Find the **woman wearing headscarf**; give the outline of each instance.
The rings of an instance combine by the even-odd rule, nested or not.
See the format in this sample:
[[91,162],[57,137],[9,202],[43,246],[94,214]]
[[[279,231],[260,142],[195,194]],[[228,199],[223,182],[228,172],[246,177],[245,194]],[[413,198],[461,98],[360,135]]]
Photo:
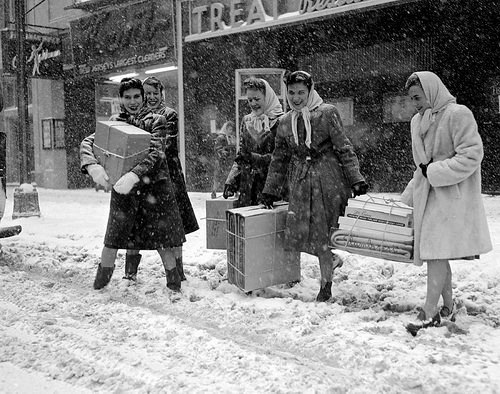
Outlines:
[[[452,275],[449,259],[472,259],[492,249],[488,227],[481,195],[481,162],[483,158],[483,146],[473,114],[466,106],[459,105],[438,76],[430,71],[414,72],[408,79],[405,87],[418,112],[411,120],[411,132],[413,157],[416,169],[411,180],[402,195],[401,200],[414,208],[414,264],[420,265],[427,261],[427,292],[425,304],[417,316],[417,321],[408,324],[407,329],[413,336],[422,328],[439,325],[442,318],[453,317]],[[438,303],[441,295],[443,299],[443,307],[438,311]]]
[[[264,186],[272,153],[274,149],[276,132],[279,122],[279,118],[284,112],[276,94],[267,81],[263,79],[253,77],[245,80],[243,84],[249,105],[252,112],[243,118],[240,130],[240,140],[239,149],[225,184],[223,197],[227,198],[239,192],[238,205],[243,206],[256,205]],[[286,194],[287,187],[282,188]]]
[[342,265],[342,261],[329,250],[328,239],[330,228],[338,225],[338,218],[343,212],[349,198],[353,195],[365,194],[368,187],[359,170],[359,163],[353,147],[344,132],[342,123],[337,109],[332,105],[324,103],[314,88],[312,77],[304,71],[296,71],[286,76],[287,97],[291,110],[281,118],[276,137],[276,145],[269,168],[269,172],[261,200],[267,208],[271,208],[274,201],[278,200],[281,186],[290,164],[290,187],[289,206],[285,233],[288,247],[303,252],[318,256],[321,275],[321,285],[316,301],[327,301],[331,296],[331,288],[334,269]]
[[[122,112],[110,119],[124,121],[152,134],[148,156],[120,178],[113,186],[111,195],[109,215],[103,248],[94,283],[94,289],[101,289],[108,284],[114,271],[116,257],[118,249],[127,249],[126,266],[130,268],[134,264],[140,250],[157,250],[160,256],[165,269],[168,288],[175,291],[181,291],[181,280],[176,268],[174,247],[181,247],[185,239],[181,217],[179,212],[164,150],[164,136],[166,128],[165,117],[153,113],[144,105],[144,92],[141,80],[133,78],[124,78],[120,83],[119,92]],[[95,133],[83,139],[80,148],[81,168],[82,172],[90,175],[95,183],[107,187],[109,178],[105,170],[93,153]]]
[[[187,192],[185,181],[179,156],[177,140],[178,134],[178,116],[176,111],[165,104],[164,97],[164,87],[160,80],[155,77],[148,77],[143,82],[146,104],[149,110],[156,114],[163,115],[166,120],[165,134],[163,135],[165,143],[165,152],[167,159],[170,177],[172,181],[175,193],[177,203],[181,216],[185,234],[191,233],[199,229],[198,223]],[[186,280],[183,268],[182,246],[175,248],[176,267],[182,280]],[[126,276],[132,275],[138,271],[134,265],[132,272],[126,272]],[[140,254],[138,258],[140,261]]]

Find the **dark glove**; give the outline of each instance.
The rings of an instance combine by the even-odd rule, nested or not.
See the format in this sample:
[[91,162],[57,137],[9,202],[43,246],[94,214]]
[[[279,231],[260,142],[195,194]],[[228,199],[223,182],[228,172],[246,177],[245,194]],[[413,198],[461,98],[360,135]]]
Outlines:
[[368,185],[365,181],[361,181],[352,185],[352,191],[354,195],[354,197],[366,194],[368,190]]
[[249,163],[250,165],[252,158],[252,154],[249,150],[245,148],[241,148],[238,153],[237,157],[238,163]]
[[261,193],[261,194],[258,200],[260,204],[263,204],[266,209],[273,209],[273,203],[279,200],[279,198],[273,195],[266,193]]
[[223,195],[224,199],[226,199],[229,197],[235,196],[234,195],[236,191],[234,186],[229,184],[225,184],[224,186]]
[[426,164],[420,163],[419,166],[421,168],[423,176],[427,178],[427,168],[433,161],[432,157],[431,160]]

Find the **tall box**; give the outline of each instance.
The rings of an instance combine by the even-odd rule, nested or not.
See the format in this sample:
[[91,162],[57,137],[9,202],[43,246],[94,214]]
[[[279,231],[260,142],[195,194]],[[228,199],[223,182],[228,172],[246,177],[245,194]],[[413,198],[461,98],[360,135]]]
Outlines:
[[121,121],[97,121],[93,150],[99,162],[105,169],[111,184],[115,184],[119,178],[138,164],[148,155],[150,146],[151,134],[137,127]]
[[285,250],[285,229],[288,210],[288,204],[282,204],[270,209],[265,209],[260,206],[247,207],[228,210],[227,215],[227,236],[228,282],[235,285],[246,292],[274,285],[296,281],[300,281],[300,252]]
[[206,200],[206,229],[207,249],[226,249],[226,211],[237,207],[238,202],[238,198],[234,197],[226,199],[219,197],[220,198]]

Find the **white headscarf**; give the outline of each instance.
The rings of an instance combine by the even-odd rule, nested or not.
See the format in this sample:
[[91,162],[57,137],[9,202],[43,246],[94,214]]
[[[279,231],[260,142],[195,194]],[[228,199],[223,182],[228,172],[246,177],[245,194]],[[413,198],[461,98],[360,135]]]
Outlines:
[[428,71],[424,71],[420,72],[415,72],[419,79],[426,97],[431,107],[426,110],[423,115],[417,114],[416,116],[417,124],[420,129],[419,132],[421,136],[424,136],[435,119],[436,114],[445,108],[448,104],[456,102],[456,98],[452,96],[445,85],[437,75]]
[[[261,116],[256,116],[252,111],[247,117],[246,123],[247,123],[259,134],[263,131],[270,131],[270,129],[274,124],[279,116],[283,114],[282,107],[276,94],[267,81],[263,79],[257,78],[264,83],[265,87],[264,112]],[[264,124],[264,127],[261,125]]]
[[310,112],[316,108],[323,103],[323,100],[315,90],[314,83],[311,87],[308,97],[306,105],[302,109],[298,109],[293,103],[287,96],[288,102],[292,110],[292,131],[295,142],[298,146],[297,120],[300,113],[301,113],[303,118],[304,124],[306,131],[306,137],[305,144],[309,149],[311,142],[311,133],[312,135],[310,120]]

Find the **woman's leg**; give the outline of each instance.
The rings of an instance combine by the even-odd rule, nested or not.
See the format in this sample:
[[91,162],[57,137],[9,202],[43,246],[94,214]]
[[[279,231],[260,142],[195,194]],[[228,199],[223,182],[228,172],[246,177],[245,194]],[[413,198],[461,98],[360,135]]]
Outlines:
[[104,246],[101,255],[101,261],[98,267],[96,275],[93,286],[95,290],[101,289],[106,286],[109,282],[111,278],[114,271],[114,264],[116,257],[117,249],[111,248]]
[[141,259],[140,250],[131,249],[127,249],[126,253],[125,270],[125,276],[122,278],[134,281],[138,280],[137,279],[137,273],[139,264]]
[[316,299],[318,301],[327,301],[331,296],[331,289],[334,270],[342,265],[342,261],[339,257],[334,255],[326,245],[318,255],[319,263],[320,267],[321,279],[321,287]]
[[159,248],[157,250],[160,256],[166,273],[167,283],[167,287],[175,291],[180,291],[181,287],[181,279],[176,267],[176,263],[175,254],[174,248]]
[[449,261],[446,261],[447,269],[447,274],[446,278],[441,295],[442,295],[443,301],[443,306],[446,306],[449,310],[451,313],[453,306],[453,299],[452,278],[452,274],[451,267]]
[[426,301],[423,308],[427,319],[433,318],[438,312],[438,302],[446,287],[446,291],[451,291],[451,271],[448,260],[429,260],[427,263],[427,290]]
[[182,261],[183,255],[182,250],[182,246],[178,246],[180,247],[174,247],[174,251],[176,264],[176,267],[180,276],[182,281],[186,280],[186,279],[183,268],[183,259]]

